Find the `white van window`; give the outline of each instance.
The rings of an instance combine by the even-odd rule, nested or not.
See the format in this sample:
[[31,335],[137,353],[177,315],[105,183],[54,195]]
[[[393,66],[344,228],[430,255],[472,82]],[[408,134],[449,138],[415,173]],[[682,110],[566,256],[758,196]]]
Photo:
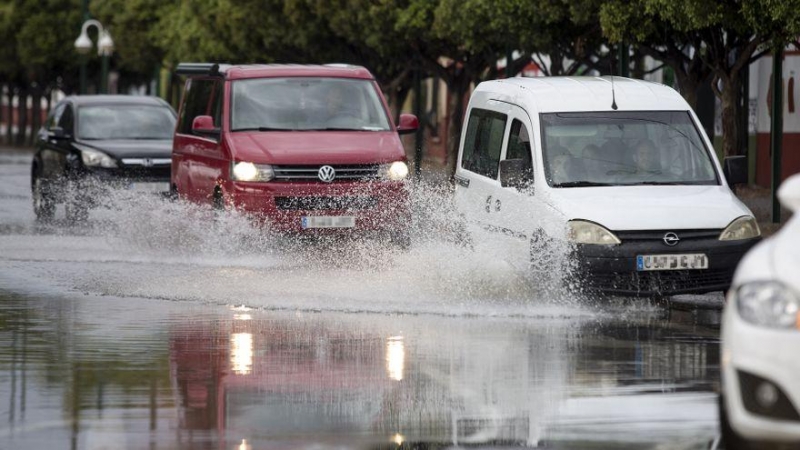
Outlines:
[[371,80],[321,77],[309,78],[266,78],[237,80],[233,82],[231,110],[231,131],[317,131],[324,130],[367,131],[387,131],[391,129],[389,120],[376,88]]
[[546,179],[549,185],[555,187],[570,187],[616,185],[718,185],[719,181],[711,157],[688,112],[682,111],[593,112],[541,114]]
[[469,118],[462,157],[462,168],[496,180],[498,169],[507,116],[493,111],[473,108]]

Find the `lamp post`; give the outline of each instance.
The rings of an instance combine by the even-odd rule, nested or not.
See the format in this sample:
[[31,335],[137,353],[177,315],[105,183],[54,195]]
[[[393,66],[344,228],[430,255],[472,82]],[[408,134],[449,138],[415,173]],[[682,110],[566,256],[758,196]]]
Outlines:
[[[108,31],[104,28],[100,22],[94,19],[88,19],[83,24],[81,33],[75,41],[74,45],[77,51],[82,54],[87,54],[92,48],[93,44],[88,35],[87,31],[90,26],[95,26],[98,30],[99,39],[97,45],[98,51],[98,55],[102,57],[102,67],[100,89],[100,93],[106,94],[108,90],[108,58],[113,53],[114,43]],[[81,80],[82,86],[85,86],[85,81]]]

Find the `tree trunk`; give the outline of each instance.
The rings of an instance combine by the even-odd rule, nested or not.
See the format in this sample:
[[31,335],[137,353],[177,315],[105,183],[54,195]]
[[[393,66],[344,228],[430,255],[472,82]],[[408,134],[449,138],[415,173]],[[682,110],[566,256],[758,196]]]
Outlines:
[[389,92],[389,97],[388,99],[390,111],[392,111],[393,117],[396,123],[398,123],[400,114],[401,114],[403,106],[410,91],[409,87],[402,85],[394,89]]
[[52,102],[53,90],[49,87],[46,93],[46,115],[49,115],[52,109]]
[[28,122],[28,110],[27,105],[28,93],[27,88],[20,88],[18,95],[18,129],[15,144],[20,147],[25,146]]
[[739,111],[738,96],[741,90],[740,80],[736,73],[728,78],[723,84],[719,94],[721,102],[722,136],[723,155],[726,157],[740,154],[742,149],[739,140],[739,134],[737,131],[737,121]]
[[35,143],[35,137],[41,125],[41,106],[42,94],[41,89],[37,87],[34,91],[33,94],[31,126],[31,132],[27,140],[27,145],[32,147]]
[[465,97],[469,91],[471,80],[466,71],[462,69],[452,77],[452,81],[448,87],[448,101],[450,105],[449,109],[447,143],[447,165],[448,177],[452,180],[455,173],[465,110]]
[[673,68],[677,80],[680,93],[692,109],[696,111],[697,103],[697,93],[700,83],[688,76],[684,71]]
[[[0,87],[0,123],[6,124],[6,133],[10,132],[9,131],[10,121],[8,117],[7,111],[2,107],[2,99],[3,93],[8,86],[7,84],[2,84]],[[2,138],[6,135],[2,135],[0,138]]]
[[13,106],[14,90],[14,86],[9,84],[7,94],[7,107],[8,127],[6,135],[5,143],[8,145],[13,145],[14,140],[14,136],[12,130],[14,123],[14,110]]

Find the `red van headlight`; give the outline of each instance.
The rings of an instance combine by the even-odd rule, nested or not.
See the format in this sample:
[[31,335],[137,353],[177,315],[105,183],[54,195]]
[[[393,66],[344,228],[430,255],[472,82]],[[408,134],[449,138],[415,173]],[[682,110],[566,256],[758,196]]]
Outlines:
[[263,164],[253,164],[255,163],[241,161],[233,164],[231,168],[231,178],[236,181],[259,182],[268,182],[274,178],[274,171],[271,165]]

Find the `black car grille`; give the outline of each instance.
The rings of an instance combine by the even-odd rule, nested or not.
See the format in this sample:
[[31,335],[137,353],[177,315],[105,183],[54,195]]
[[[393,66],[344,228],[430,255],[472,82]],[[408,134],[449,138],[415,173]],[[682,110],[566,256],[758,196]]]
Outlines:
[[116,170],[116,174],[121,177],[127,179],[139,179],[162,180],[170,180],[171,172],[170,166],[163,167],[163,166],[152,167],[132,166],[122,166]]
[[377,205],[378,201],[376,197],[368,196],[344,196],[338,197],[318,196],[316,197],[276,197],[275,200],[277,208],[281,210],[360,210],[373,208]]
[[659,271],[618,273],[613,272],[607,273],[592,273],[586,276],[587,283],[591,286],[599,288],[603,291],[636,294],[651,294],[656,293],[671,294],[695,292],[699,293],[714,290],[725,289],[730,285],[733,275],[733,269],[725,269],[688,270],[682,271]]
[[[319,175],[319,171],[322,165],[281,165],[279,166],[273,166],[275,176],[275,180],[282,181],[299,180],[314,181],[321,182]],[[335,178],[333,182],[340,180],[372,180],[378,178],[378,173],[379,165],[375,164],[367,165],[330,165],[335,171]]]

